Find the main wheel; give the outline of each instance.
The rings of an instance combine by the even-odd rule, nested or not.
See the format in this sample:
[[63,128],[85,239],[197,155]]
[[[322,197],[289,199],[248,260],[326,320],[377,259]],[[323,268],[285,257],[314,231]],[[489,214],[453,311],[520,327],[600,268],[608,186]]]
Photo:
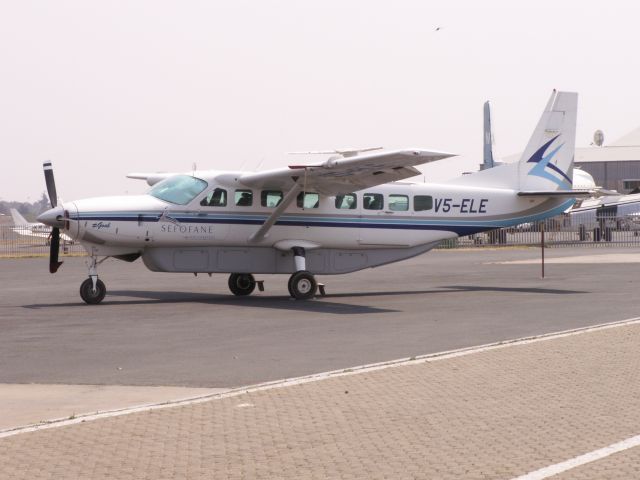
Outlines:
[[248,274],[232,273],[229,278],[228,285],[231,292],[235,295],[240,296],[249,295],[254,291],[256,284],[255,280],[252,274]]
[[314,276],[309,271],[298,271],[291,276],[288,283],[288,288],[291,295],[294,298],[302,300],[312,298],[315,294],[317,290],[317,283]]
[[99,279],[98,279],[96,283],[96,287],[95,292],[93,288],[93,283],[90,277],[84,281],[82,283],[80,287],[80,295],[83,300],[88,304],[99,304],[104,298],[106,294],[106,287],[104,283]]

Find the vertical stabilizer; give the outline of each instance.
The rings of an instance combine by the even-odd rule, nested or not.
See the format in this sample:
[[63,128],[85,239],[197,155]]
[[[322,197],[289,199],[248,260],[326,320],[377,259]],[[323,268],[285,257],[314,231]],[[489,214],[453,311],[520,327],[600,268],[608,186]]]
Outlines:
[[490,169],[494,167],[494,161],[492,149],[493,139],[492,133],[491,122],[490,105],[488,100],[484,104],[484,129],[483,159],[482,170]]
[[29,223],[15,208],[11,208],[10,211],[15,226],[18,226],[29,225],[30,221]]
[[518,164],[519,190],[543,191],[554,190],[572,190],[573,165],[574,157],[577,111],[577,93],[569,92],[558,92],[554,90],[540,119]]

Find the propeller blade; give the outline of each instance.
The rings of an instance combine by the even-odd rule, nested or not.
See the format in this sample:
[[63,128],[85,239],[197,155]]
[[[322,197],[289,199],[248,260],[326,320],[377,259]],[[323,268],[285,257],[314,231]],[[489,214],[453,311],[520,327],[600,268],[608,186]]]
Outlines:
[[52,165],[51,161],[46,161],[43,165],[46,185],[51,206],[55,208],[57,205],[57,195]]
[[59,250],[60,234],[59,228],[55,227],[51,231],[50,253],[50,264],[49,269],[52,274],[57,272],[58,269],[63,262],[58,261]]

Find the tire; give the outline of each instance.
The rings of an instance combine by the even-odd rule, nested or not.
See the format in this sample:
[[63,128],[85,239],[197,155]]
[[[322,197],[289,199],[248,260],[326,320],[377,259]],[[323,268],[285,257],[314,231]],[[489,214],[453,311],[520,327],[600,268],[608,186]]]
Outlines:
[[314,276],[309,271],[300,271],[293,274],[290,278],[288,285],[289,291],[292,297],[301,300],[311,299],[316,294],[317,288],[317,283]]
[[82,299],[85,303],[93,305],[98,304],[105,298],[106,294],[106,286],[99,278],[96,283],[96,289],[94,293],[93,288],[93,283],[90,277],[84,281],[82,283],[80,287],[80,295]]
[[232,293],[237,296],[245,296],[251,294],[254,290],[256,286],[255,280],[252,274],[246,274],[234,273],[230,275],[228,283],[229,288]]

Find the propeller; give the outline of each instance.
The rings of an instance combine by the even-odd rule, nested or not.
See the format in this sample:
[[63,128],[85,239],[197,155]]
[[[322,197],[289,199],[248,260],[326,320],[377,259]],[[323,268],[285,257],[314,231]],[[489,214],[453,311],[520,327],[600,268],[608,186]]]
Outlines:
[[[59,254],[60,232],[59,228],[56,226],[52,226],[50,246],[50,255],[49,270],[51,274],[56,273],[63,262],[59,262]],[[49,199],[53,210],[57,207],[57,195],[52,165],[50,161],[46,161],[43,165],[46,185]]]
[[54,177],[53,173],[53,169],[51,161],[47,161],[43,163],[43,165],[46,185],[50,202],[53,209],[57,206],[57,195]]

